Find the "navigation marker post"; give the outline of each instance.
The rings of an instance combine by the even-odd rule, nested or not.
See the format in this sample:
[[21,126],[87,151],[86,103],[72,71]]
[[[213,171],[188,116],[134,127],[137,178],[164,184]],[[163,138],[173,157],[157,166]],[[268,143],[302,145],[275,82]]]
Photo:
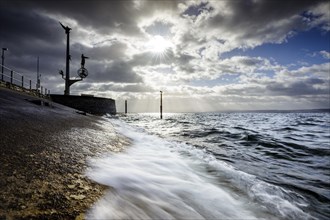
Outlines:
[[162,102],[162,96],[163,92],[161,90],[160,92],[160,119],[163,119],[163,114],[162,116],[163,111]]

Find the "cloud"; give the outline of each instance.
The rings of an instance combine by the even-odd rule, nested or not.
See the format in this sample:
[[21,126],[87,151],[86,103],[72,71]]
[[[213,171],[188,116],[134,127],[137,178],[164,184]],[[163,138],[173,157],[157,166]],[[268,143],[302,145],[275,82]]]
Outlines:
[[61,49],[61,45],[64,48],[62,32],[58,31],[54,31],[60,26],[57,22],[32,10],[26,11],[23,9],[18,8],[16,9],[4,7],[0,7],[1,32],[0,45],[9,49],[6,53],[6,65],[11,68],[15,68],[14,70],[18,72],[23,72],[23,73],[36,71],[36,60],[39,55],[41,62],[47,62],[47,65],[43,65],[44,63],[40,65],[42,68],[52,66],[53,63],[58,61],[64,50]]
[[[307,67],[302,67],[295,70],[288,70],[282,67],[283,71],[272,76],[267,74],[257,74],[250,76],[243,75],[237,83],[233,84],[217,85],[211,88],[214,92],[214,94],[220,94],[219,97],[239,96],[244,99],[248,99],[252,102],[253,97],[258,97],[265,100],[265,103],[268,103],[267,99],[275,100],[275,97],[286,97],[287,101],[286,100],[287,105],[297,99],[304,100],[305,102],[310,98],[317,98],[318,101],[323,100],[322,106],[325,107],[330,104],[329,95],[330,90],[329,79],[329,68],[330,63],[315,65]],[[321,107],[321,102],[317,105]]]
[[[214,39],[214,47],[218,47],[219,53],[229,51],[235,48],[253,48],[264,43],[283,43],[289,38],[294,35],[295,31],[307,30],[320,24],[328,14],[325,10],[315,9],[321,7],[320,5],[327,6],[329,5],[323,1],[300,1],[299,4],[293,0],[277,2],[275,1],[255,1],[251,0],[243,1],[239,0],[237,1],[211,1],[199,5],[199,15],[184,16],[191,21],[193,28],[188,32],[183,35],[182,40],[186,40],[200,44]],[[302,15],[307,11],[313,15],[317,13],[323,20],[315,19],[319,22],[310,21]],[[186,10],[196,7],[196,2],[184,2]],[[206,36],[204,33],[208,33]]]
[[[125,2],[119,1],[114,4],[108,1],[92,1],[94,2],[74,0],[65,2],[47,1],[38,0],[30,1],[16,1],[6,2],[10,7],[14,7],[17,5],[39,11],[41,11],[46,14],[55,15],[59,17],[74,19],[78,24],[79,26],[86,27],[91,27],[99,33],[102,34],[107,34],[114,31],[126,34],[139,34],[139,30],[134,24],[137,22],[133,19],[136,17],[137,10],[134,10],[134,5],[130,2]],[[131,15],[129,16],[122,16],[124,15]]]
[[[28,44],[24,45],[33,48],[37,48],[34,43],[54,42],[59,43],[63,40],[60,32],[53,30],[56,30],[59,24],[55,21],[33,10],[27,11],[23,9],[15,8],[16,9],[3,7],[1,11],[0,18],[2,22],[1,27],[2,32],[1,37],[1,41],[10,41],[22,43],[23,42],[27,42],[30,40],[34,40]],[[21,51],[18,50],[14,52],[20,53]],[[15,46],[14,44],[11,46]]]
[[309,21],[311,27],[320,26],[325,31],[330,31],[330,9],[329,11],[330,6],[330,2],[328,1],[322,1],[321,3],[316,5],[312,7],[310,11],[308,11],[307,15],[308,15],[306,19]]
[[323,50],[319,52],[321,56],[325,59],[330,59],[330,53],[324,50]]
[[126,84],[121,85],[115,84],[104,84],[98,88],[102,91],[105,91],[110,90],[116,92],[124,92],[139,93],[143,93],[147,92],[148,93],[157,91],[151,87],[141,83],[137,83],[137,84]]
[[93,82],[102,82],[106,81],[122,83],[139,83],[143,81],[143,79],[133,71],[131,66],[128,63],[121,60],[117,60],[109,63],[104,64],[103,68],[95,67],[95,69],[97,68],[99,69],[95,71],[95,75],[92,79]]
[[126,57],[126,51],[128,47],[126,43],[119,41],[115,40],[110,43],[94,46],[93,47],[86,50],[86,54],[87,54],[94,60],[100,62],[111,60],[118,60],[122,59]]
[[[77,70],[80,66],[80,55],[83,53],[90,58],[85,63],[90,75],[84,81],[74,85],[71,91],[77,93],[91,91],[95,94],[117,97],[132,97],[145,100],[160,89],[167,90],[167,95],[178,101],[193,103],[203,96],[210,103],[209,108],[223,107],[214,103],[219,100],[233,107],[235,101],[238,107],[241,101],[245,103],[249,100],[263,106],[266,98],[275,105],[277,100],[289,103],[298,97],[301,103],[309,99],[322,100],[329,88],[329,63],[305,63],[303,67],[297,60],[295,68],[279,64],[274,60],[259,55],[249,56],[228,56],[223,53],[239,49],[251,49],[266,44],[282,44],[290,41],[295,34],[315,28],[322,29],[323,33],[329,31],[330,24],[329,2],[303,0],[298,2],[293,0],[281,1],[249,0],[221,1],[82,1],[73,0],[64,2],[33,0],[21,1],[17,0],[5,1],[0,6],[1,32],[0,45],[10,49],[6,53],[6,65],[19,72],[27,73],[31,78],[35,78],[37,56],[40,56],[40,67],[45,85],[53,91],[62,93],[64,82],[58,74],[58,69],[65,69],[66,36],[58,21],[72,27],[70,42],[71,67],[71,77],[75,77]],[[161,35],[171,43],[164,54],[155,54],[147,44],[154,35]],[[314,59],[322,57],[329,59],[329,51],[323,47]],[[191,97],[189,102],[185,96]],[[222,82],[227,77],[229,81]]]
[[308,77],[309,75],[316,76],[322,79],[326,79],[329,80],[330,78],[330,63],[328,62],[329,63],[316,64],[312,64],[314,65],[300,67],[297,69],[289,71],[290,70],[284,69],[276,74],[277,78],[282,79],[280,80],[286,81],[289,79],[299,77],[305,76],[303,77]]
[[90,1],[72,0],[65,2],[34,0],[28,0],[24,1],[18,0],[12,0],[5,3],[6,7],[17,8],[17,4],[22,8],[31,9],[42,12],[45,14],[49,14],[50,16],[70,20],[74,20],[77,24],[79,26],[96,30],[98,34],[105,35],[110,35],[111,33],[115,33],[121,35],[139,36],[143,34],[137,23],[141,20],[166,11],[176,11],[177,3],[174,1],[159,1],[157,2],[140,0],[138,1],[115,1],[117,2],[110,1],[98,0]]
[[320,95],[329,94],[329,86],[328,86],[326,81],[316,78],[309,78],[301,81],[295,81],[297,82],[283,84],[283,83],[274,82],[271,84],[267,85],[266,89],[269,91],[270,95],[300,96],[307,95]]

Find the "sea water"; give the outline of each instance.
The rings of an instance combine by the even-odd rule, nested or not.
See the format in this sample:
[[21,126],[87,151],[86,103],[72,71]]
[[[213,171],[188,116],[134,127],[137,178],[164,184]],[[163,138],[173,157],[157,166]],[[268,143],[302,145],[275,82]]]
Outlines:
[[158,119],[159,114],[133,114],[117,119],[107,119],[110,126],[114,126],[117,131],[131,140],[131,145],[123,152],[104,155],[104,157],[91,160],[91,167],[87,174],[93,180],[110,187],[107,193],[86,215],[91,219],[326,219],[330,218],[330,113],[191,113],[189,114],[165,114],[163,120]]

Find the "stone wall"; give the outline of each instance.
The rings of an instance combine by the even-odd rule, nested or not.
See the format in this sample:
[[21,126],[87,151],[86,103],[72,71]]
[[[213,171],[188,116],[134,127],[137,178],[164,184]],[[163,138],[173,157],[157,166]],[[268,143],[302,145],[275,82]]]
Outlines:
[[68,95],[70,96],[64,95],[49,95],[51,96],[51,100],[57,103],[88,113],[96,115],[115,114],[116,114],[116,107],[115,100],[106,98],[95,97],[91,96],[76,96]]

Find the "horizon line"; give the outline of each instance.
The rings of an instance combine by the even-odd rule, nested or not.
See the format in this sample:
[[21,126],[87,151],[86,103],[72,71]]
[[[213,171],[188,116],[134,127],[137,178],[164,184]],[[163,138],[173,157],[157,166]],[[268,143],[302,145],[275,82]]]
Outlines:
[[[249,112],[254,113],[252,112],[259,113],[279,113],[284,112],[282,113],[299,112],[309,112],[313,113],[322,112],[326,112],[330,113],[330,108],[315,108],[311,109],[290,109],[292,110],[284,109],[278,109],[266,110],[262,109],[256,110],[237,110],[209,111],[205,111],[195,112],[191,111],[183,112],[164,112],[163,110],[163,114],[167,114],[184,113],[247,113]],[[160,112],[141,112],[134,111],[126,113],[128,114],[133,113],[133,114],[140,113],[156,114],[160,114]],[[125,112],[120,112],[117,112],[117,114],[125,114]]]

